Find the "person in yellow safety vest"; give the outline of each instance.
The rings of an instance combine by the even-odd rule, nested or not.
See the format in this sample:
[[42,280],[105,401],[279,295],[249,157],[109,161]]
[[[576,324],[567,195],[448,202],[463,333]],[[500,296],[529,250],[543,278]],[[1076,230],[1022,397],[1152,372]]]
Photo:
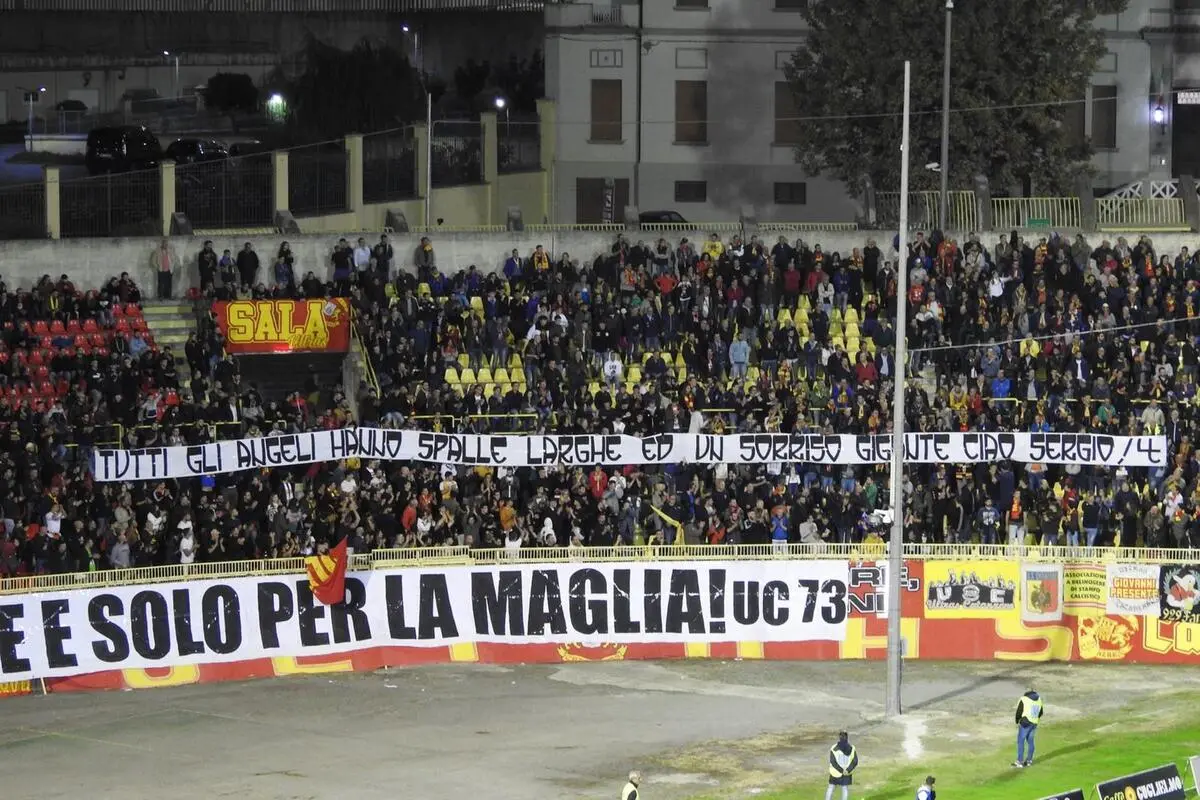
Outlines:
[[621,800],[639,800],[640,796],[639,787],[642,779],[641,772],[634,770],[629,773],[627,782],[622,791]]
[[850,744],[847,732],[841,731],[838,737],[838,742],[831,748],[829,758],[829,781],[824,800],[832,800],[835,786],[841,786],[841,800],[848,800],[854,772],[858,765],[858,758],[855,748]]
[[1017,736],[1017,759],[1013,762],[1013,766],[1020,768],[1031,766],[1033,762],[1035,746],[1035,737],[1038,726],[1043,715],[1043,703],[1038,693],[1031,688],[1019,699],[1016,709],[1015,720],[1018,727]]

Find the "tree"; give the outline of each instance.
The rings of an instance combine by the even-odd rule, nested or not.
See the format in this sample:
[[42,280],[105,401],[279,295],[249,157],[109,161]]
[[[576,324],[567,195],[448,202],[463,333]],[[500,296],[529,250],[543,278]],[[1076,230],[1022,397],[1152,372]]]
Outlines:
[[252,113],[258,110],[259,102],[259,92],[250,76],[243,73],[222,73],[218,72],[210,77],[204,90],[204,100],[207,107],[228,116],[236,132],[238,113]]
[[332,140],[353,132],[371,132],[401,127],[425,117],[425,98],[421,75],[404,52],[393,47],[365,40],[347,52],[310,38],[302,54],[303,72],[288,90],[287,98],[293,113],[293,123],[305,133]]
[[[1082,100],[1097,62],[1106,52],[1103,33],[1093,27],[1096,15],[1121,11],[1128,0],[958,0],[953,11],[949,186],[966,187],[975,175],[983,174],[997,187],[1012,187],[1030,180],[1046,193],[1071,192],[1076,177],[1088,169],[1089,145],[1070,136],[1063,121]],[[804,12],[811,29],[805,48],[795,54],[786,70],[800,120],[794,126],[797,161],[809,171],[842,180],[854,191],[861,191],[867,178],[880,190],[898,188],[904,60],[911,60],[910,175],[914,189],[934,187],[941,179],[922,165],[940,160],[943,30],[943,0],[892,0],[884,3],[814,2]]]
[[496,66],[487,61],[479,62],[469,59],[455,70],[453,81],[456,97],[464,105],[475,109],[490,110],[496,96],[502,97],[507,101],[509,109],[515,113],[532,113],[536,111],[536,101],[544,96],[545,88],[543,55],[538,49],[527,59],[520,59],[513,54],[506,63]]

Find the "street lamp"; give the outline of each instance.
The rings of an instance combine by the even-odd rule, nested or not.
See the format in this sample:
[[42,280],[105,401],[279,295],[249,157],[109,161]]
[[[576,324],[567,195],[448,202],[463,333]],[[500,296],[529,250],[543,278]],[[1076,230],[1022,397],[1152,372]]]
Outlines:
[[509,126],[510,119],[509,115],[510,111],[506,98],[497,96],[494,101],[494,105],[497,110],[505,112],[506,126],[506,134]]
[[1154,107],[1152,111],[1152,119],[1154,123],[1160,126],[1160,133],[1166,133],[1166,112],[1164,107],[1160,104]]
[[178,54],[173,54],[167,50],[163,50],[162,53],[164,57],[173,58],[174,66],[174,75],[173,82],[174,96],[179,99],[180,96],[179,76],[180,66],[180,58]]
[[951,60],[951,29],[954,0],[946,0],[945,5],[943,70],[943,112],[941,142],[939,216],[939,229],[945,233],[948,223],[948,188],[949,166],[949,127]]
[[417,71],[422,90],[425,95],[426,105],[426,170],[424,214],[425,218],[425,229],[432,228],[432,178],[433,132],[434,126],[432,118],[432,96],[425,81],[421,60],[420,40],[419,33],[411,28],[408,24],[404,23],[401,27],[402,32],[411,37],[411,63]]
[[16,87],[20,90],[24,92],[24,98],[27,105],[27,131],[30,139],[29,146],[32,149],[32,138],[34,134],[34,103],[38,101],[39,96],[47,91],[46,86],[39,86],[36,90],[23,87]]

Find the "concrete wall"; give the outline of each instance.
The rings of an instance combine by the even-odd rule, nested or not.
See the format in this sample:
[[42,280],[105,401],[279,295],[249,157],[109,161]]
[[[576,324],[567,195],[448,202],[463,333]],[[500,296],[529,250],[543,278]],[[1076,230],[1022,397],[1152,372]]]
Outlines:
[[[55,277],[65,272],[81,287],[94,287],[123,271],[128,271],[151,297],[154,289],[154,269],[151,259],[160,240],[152,238],[0,242],[0,272],[9,286],[29,287],[45,273]],[[547,231],[494,233],[436,233],[431,235],[440,270],[451,273],[474,265],[486,272],[500,269],[513,247],[527,256],[539,243],[555,256],[565,251],[582,261],[608,251],[617,233],[605,231]],[[252,241],[263,262],[262,279],[281,242],[288,241],[295,255],[298,275],[310,270],[327,278],[331,275],[329,254],[340,235],[352,240],[363,234],[372,245],[379,234],[340,231],[327,234],[284,237],[277,235],[211,236],[216,250],[239,250],[244,242]],[[799,234],[808,244],[821,244],[823,251],[844,253],[872,239],[887,252],[895,234],[887,231],[815,231]],[[171,245],[184,266],[182,281],[177,281],[177,289],[197,285],[196,258],[203,241],[201,237],[172,238]],[[1182,246],[1195,247],[1195,234],[1160,234],[1152,238],[1160,253],[1176,254]],[[410,267],[420,236],[390,234],[400,267]],[[661,235],[673,243],[684,237],[701,242],[709,231],[631,232],[630,238],[651,241]],[[1115,242],[1116,235],[1091,234],[1087,240],[1096,246],[1104,239]],[[983,240],[990,247],[1001,234],[996,233]],[[1045,231],[1027,231],[1029,239],[1044,235]],[[771,242],[776,234],[763,234]],[[793,241],[798,234],[788,234]]]

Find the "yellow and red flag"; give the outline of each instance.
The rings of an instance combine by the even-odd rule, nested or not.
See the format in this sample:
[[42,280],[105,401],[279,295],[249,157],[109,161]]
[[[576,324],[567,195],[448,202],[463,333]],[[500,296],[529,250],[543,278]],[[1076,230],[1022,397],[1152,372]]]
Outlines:
[[343,603],[345,599],[345,576],[348,560],[347,539],[343,538],[339,543],[326,554],[313,556],[306,558],[306,570],[309,580],[310,587],[315,597],[322,603],[328,605],[335,605]]

